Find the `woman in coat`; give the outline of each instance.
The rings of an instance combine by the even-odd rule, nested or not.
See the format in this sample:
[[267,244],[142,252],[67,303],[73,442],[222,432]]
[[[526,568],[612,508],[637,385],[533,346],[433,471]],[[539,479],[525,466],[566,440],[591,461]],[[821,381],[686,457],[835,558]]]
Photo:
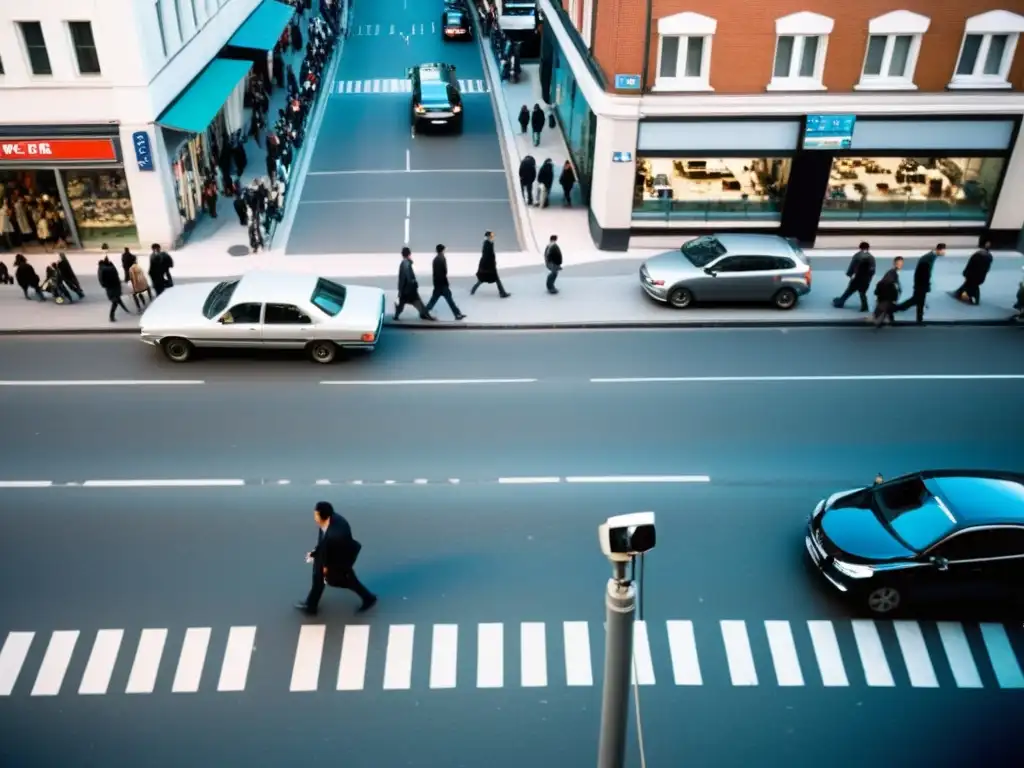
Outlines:
[[571,208],[571,193],[576,181],[575,173],[569,160],[566,160],[559,178],[559,183],[563,190],[564,200],[564,205]]
[[129,268],[129,280],[131,285],[132,297],[136,307],[141,315],[147,304],[147,297],[152,300],[151,290],[144,271],[136,260]]
[[496,263],[496,255],[493,242],[494,238],[493,232],[486,231],[481,256],[476,274],[477,282],[470,291],[472,296],[483,283],[496,284],[501,298],[506,298],[511,295],[504,288],[499,278]]
[[56,263],[57,270],[62,282],[68,289],[76,294],[80,300],[86,298],[80,283],[65,253],[61,252]]
[[27,261],[22,254],[17,254],[14,261],[16,282],[22,289],[26,299],[30,299],[29,292],[30,288],[34,291],[37,298],[41,301],[45,301],[45,297],[40,290],[40,278],[32,266]]

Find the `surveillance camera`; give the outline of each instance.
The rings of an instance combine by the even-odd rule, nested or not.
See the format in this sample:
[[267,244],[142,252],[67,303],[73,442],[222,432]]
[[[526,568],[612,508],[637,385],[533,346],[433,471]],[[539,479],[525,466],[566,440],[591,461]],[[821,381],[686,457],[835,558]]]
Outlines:
[[655,516],[653,512],[641,512],[610,517],[599,528],[599,540],[603,554],[614,562],[627,562],[634,556],[645,553],[654,548],[656,543]]

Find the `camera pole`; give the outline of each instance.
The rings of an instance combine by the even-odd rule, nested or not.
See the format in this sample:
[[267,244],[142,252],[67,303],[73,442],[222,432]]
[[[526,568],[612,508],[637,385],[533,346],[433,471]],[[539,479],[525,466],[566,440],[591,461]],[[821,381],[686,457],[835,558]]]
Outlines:
[[635,586],[626,578],[626,563],[613,561],[613,577],[608,581],[606,596],[606,644],[601,724],[599,743],[598,768],[624,768],[627,735],[629,700],[633,654],[633,639],[635,604]]

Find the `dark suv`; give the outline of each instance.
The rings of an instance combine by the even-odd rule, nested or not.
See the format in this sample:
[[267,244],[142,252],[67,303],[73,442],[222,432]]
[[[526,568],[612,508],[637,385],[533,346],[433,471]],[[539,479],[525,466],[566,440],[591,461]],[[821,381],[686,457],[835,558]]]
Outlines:
[[424,127],[447,127],[458,133],[462,133],[463,123],[463,104],[454,66],[441,63],[422,64],[407,71],[412,84],[411,120],[413,129],[417,131]]

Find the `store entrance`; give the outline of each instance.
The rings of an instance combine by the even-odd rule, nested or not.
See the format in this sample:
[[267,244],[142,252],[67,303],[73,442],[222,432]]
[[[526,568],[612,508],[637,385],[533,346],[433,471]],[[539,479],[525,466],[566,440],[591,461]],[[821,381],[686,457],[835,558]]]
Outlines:
[[57,248],[76,247],[72,227],[68,224],[60,195],[56,173],[53,169],[16,171],[0,169],[0,228],[0,249],[7,251],[23,251],[50,250]]

